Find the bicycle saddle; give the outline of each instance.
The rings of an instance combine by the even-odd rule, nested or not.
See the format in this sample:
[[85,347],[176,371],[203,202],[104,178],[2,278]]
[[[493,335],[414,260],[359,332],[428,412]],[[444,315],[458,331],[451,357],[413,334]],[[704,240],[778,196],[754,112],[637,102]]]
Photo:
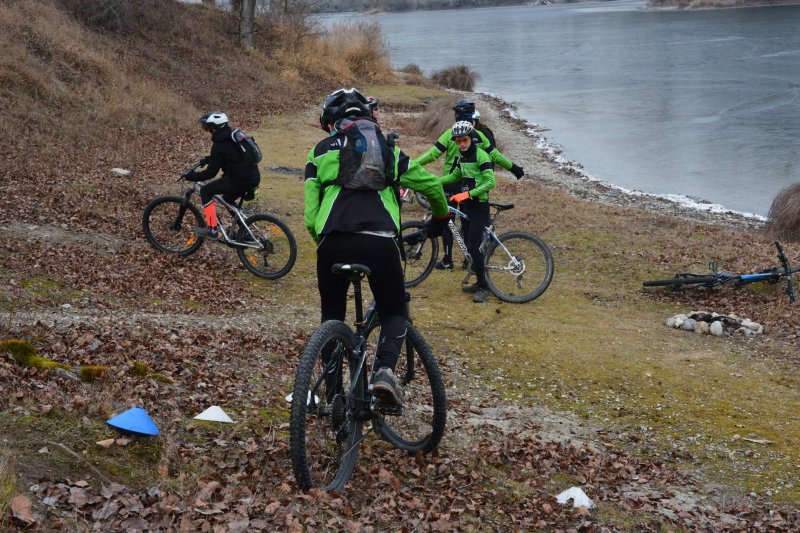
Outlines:
[[489,202],[490,206],[495,208],[499,211],[507,210],[510,209],[514,208],[514,204],[512,203],[504,204]]
[[349,263],[335,263],[331,268],[332,273],[336,274],[345,273],[352,273],[363,274],[369,276],[371,272],[370,268],[365,265],[356,263],[351,264]]

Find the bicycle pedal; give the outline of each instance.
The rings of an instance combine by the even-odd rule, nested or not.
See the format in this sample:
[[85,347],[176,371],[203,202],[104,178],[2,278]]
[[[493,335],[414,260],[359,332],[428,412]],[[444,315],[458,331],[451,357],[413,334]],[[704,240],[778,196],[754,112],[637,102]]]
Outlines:
[[403,413],[403,409],[402,405],[385,405],[377,403],[374,409],[381,414],[387,416],[401,416]]

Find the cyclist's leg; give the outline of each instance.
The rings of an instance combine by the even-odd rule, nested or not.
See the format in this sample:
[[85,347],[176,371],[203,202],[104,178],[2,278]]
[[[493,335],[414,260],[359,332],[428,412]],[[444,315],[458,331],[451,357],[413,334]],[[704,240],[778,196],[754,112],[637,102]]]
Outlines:
[[257,187],[259,183],[259,179],[250,179],[246,180],[238,180],[230,182],[229,190],[216,193],[217,194],[222,194],[223,199],[227,202],[232,204],[247,193]]
[[465,238],[468,251],[472,258],[472,266],[477,278],[477,287],[484,289],[488,289],[483,255],[479,249],[483,236],[483,230],[488,225],[490,216],[490,211],[488,202],[480,202],[476,200],[471,200],[464,204],[464,211],[468,216],[470,220],[465,222],[464,226]]
[[[448,265],[452,266],[452,252],[454,240],[452,234],[448,229],[442,234],[443,256],[441,262],[436,266],[442,268],[448,268]],[[447,198],[460,192],[460,186],[457,184],[448,184],[443,187]],[[458,208],[458,204],[454,202],[448,202],[451,207]]]
[[213,200],[213,196],[221,194],[223,195],[231,193],[235,189],[235,185],[226,176],[210,182],[201,187],[200,194],[206,220],[207,226],[215,229],[218,225],[218,221],[216,215],[216,204]]

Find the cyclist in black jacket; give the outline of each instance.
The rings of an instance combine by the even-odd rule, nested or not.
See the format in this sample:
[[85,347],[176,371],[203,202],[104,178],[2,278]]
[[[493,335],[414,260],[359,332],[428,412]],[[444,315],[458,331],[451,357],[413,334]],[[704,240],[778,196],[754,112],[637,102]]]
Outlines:
[[215,177],[221,169],[223,173],[222,177],[203,186],[200,193],[207,225],[205,228],[194,228],[194,233],[204,237],[216,238],[218,222],[216,215],[216,206],[212,195],[221,194],[226,201],[231,202],[257,188],[260,182],[260,174],[255,157],[249,152],[243,149],[233,138],[227,115],[221,112],[216,111],[204,114],[197,120],[202,128],[210,133],[213,142],[210,155],[200,161],[207,166],[202,172],[188,171],[181,175],[185,180],[202,182]]

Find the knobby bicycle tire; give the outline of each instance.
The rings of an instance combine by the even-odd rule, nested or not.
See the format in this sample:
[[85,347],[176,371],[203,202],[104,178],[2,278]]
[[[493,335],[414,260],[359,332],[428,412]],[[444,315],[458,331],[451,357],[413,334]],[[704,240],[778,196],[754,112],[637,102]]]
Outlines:
[[[444,383],[436,360],[424,338],[410,322],[406,322],[406,338],[394,372],[402,387],[403,397],[403,414],[398,416],[387,416],[373,420],[376,430],[388,441],[396,447],[413,454],[419,451],[426,453],[433,451],[439,444],[445,431],[446,419],[446,399]],[[377,324],[366,333],[368,355],[373,356],[380,331]]]
[[[203,216],[195,205],[191,203],[184,204],[184,198],[177,196],[159,196],[150,201],[143,212],[142,225],[145,236],[150,245],[162,252],[176,254],[180,256],[188,256],[196,252],[202,246],[204,239],[191,232],[193,227],[204,227],[206,224]],[[186,220],[187,211],[191,213],[193,219]]]
[[536,299],[546,291],[552,281],[554,270],[554,262],[551,250],[543,240],[534,234],[523,231],[511,231],[498,236],[498,240],[507,249],[508,253],[495,240],[485,254],[486,276],[490,291],[501,300],[512,303],[525,303]]
[[298,366],[292,396],[290,427],[290,448],[293,471],[298,486],[304,491],[316,485],[327,491],[341,491],[352,475],[358,456],[358,448],[362,435],[362,420],[354,415],[355,402],[364,402],[365,388],[363,384],[363,374],[359,374],[358,382],[354,388],[355,398],[349,397],[350,383],[356,370],[352,352],[357,341],[350,328],[344,322],[331,320],[325,322],[315,330],[305,347]]
[[430,209],[430,203],[428,199],[424,195],[420,193],[415,191],[415,195],[417,202],[420,206],[421,207],[425,209]]
[[716,276],[691,274],[683,274],[670,279],[648,280],[643,282],[643,287],[668,286],[679,287],[688,285],[693,286],[699,285],[712,286],[717,282]]
[[[240,260],[247,270],[259,277],[273,280],[283,277],[291,270],[295,263],[297,255],[297,246],[295,238],[289,227],[281,220],[275,216],[261,213],[248,217],[245,221],[250,230],[260,242],[260,248],[237,248],[237,254]],[[252,238],[245,228],[240,228],[237,238],[239,242],[250,242]]]
[[403,240],[403,236],[419,231],[425,227],[426,223],[420,220],[403,222],[401,226],[401,244],[404,250],[405,256],[404,275],[405,273],[405,287],[410,288],[418,285],[428,277],[433,270],[437,259],[439,246],[437,238],[427,238],[420,242],[409,243]]

